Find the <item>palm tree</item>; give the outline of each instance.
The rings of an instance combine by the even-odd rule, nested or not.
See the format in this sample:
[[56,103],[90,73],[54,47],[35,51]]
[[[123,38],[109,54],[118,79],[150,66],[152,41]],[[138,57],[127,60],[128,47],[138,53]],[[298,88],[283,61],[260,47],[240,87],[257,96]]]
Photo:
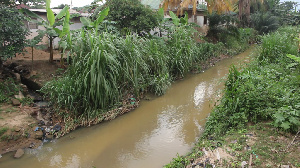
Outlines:
[[[197,4],[199,4],[199,0],[163,0],[161,4],[161,6],[163,6],[165,11],[169,9],[170,10],[177,10],[177,14],[182,14],[184,9],[189,8],[187,7],[192,6],[193,8],[193,14],[195,14],[197,9]],[[236,1],[238,0],[205,0],[207,3],[208,12],[211,13],[214,11],[215,11],[220,14],[221,13],[225,13],[233,10],[234,3],[238,2]]]

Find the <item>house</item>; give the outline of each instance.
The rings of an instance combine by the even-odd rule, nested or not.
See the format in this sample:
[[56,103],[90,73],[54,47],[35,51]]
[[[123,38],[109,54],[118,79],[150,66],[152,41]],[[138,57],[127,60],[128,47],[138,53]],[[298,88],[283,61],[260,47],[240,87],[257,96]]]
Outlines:
[[[189,22],[193,22],[202,27],[203,26],[207,26],[207,19],[206,15],[207,7],[207,3],[203,0],[198,0],[197,3],[197,9],[195,14],[193,14],[193,6],[189,5],[188,8],[184,8],[183,11],[183,13],[187,12],[188,14]],[[154,10],[158,10],[161,7],[163,7],[163,0],[141,0],[141,3],[149,7]],[[170,18],[169,13],[169,11],[174,11],[172,12],[177,13],[177,10],[175,9],[167,9],[165,12],[165,18]],[[177,17],[181,17],[180,15]]]

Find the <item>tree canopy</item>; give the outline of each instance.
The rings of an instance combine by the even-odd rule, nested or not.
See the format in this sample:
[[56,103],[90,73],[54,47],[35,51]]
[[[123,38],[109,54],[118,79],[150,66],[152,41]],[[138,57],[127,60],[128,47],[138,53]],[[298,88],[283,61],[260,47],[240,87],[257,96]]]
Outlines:
[[[139,33],[143,31],[147,32],[158,25],[158,21],[156,15],[157,14],[150,9],[151,8],[146,7],[138,0],[109,0],[105,3],[106,4],[99,8],[103,9],[108,6],[110,9],[109,15],[108,15],[107,19],[111,21],[116,21],[117,23],[117,27],[121,29],[127,29]],[[93,14],[97,16],[97,13]]]
[[25,16],[22,14],[16,9],[7,7],[8,6],[2,6],[0,4],[0,56],[0,61],[15,56],[16,53],[19,53],[23,51],[23,49],[26,45],[26,36],[28,33],[28,29],[24,26]]

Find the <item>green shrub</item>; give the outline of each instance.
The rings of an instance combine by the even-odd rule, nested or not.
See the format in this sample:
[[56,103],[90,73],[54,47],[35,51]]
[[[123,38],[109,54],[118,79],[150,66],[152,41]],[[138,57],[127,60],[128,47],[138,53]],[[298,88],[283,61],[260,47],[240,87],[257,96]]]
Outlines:
[[11,96],[18,94],[18,92],[20,89],[20,87],[19,86],[15,84],[14,80],[11,78],[9,78],[7,79],[2,82],[0,82],[0,103],[3,103],[9,101]]
[[[259,56],[245,68],[239,71],[234,67],[231,68],[225,83],[225,88],[223,96],[220,101],[208,118],[206,123],[204,135],[207,136],[211,135],[218,136],[223,134],[232,129],[243,128],[249,122],[255,123],[260,121],[273,120],[275,126],[290,132],[294,132],[299,129],[300,113],[299,107],[300,95],[300,89],[299,91],[300,82],[299,71],[295,71],[290,65],[293,61],[283,55],[293,52],[296,47],[297,49],[297,44],[291,41],[288,37],[294,39],[289,33],[284,31],[290,29],[281,29],[281,31],[264,36],[262,44],[259,48]],[[292,46],[286,46],[283,41],[284,41]],[[280,33],[283,37],[279,37]],[[273,56],[276,52],[277,56]],[[280,38],[282,41],[278,40]]]
[[7,133],[8,128],[6,127],[2,127],[4,128],[0,128],[0,136],[2,136],[6,131]]
[[269,12],[265,13],[258,13],[260,12],[251,15],[251,17],[252,26],[253,26],[255,30],[256,30],[261,34],[266,34],[273,31],[277,30],[279,27],[279,18],[278,18],[270,13]]
[[291,28],[286,28],[278,30],[278,31],[271,34],[265,35],[267,36],[262,37],[261,46],[260,44],[258,58],[262,63],[265,61],[269,63],[278,63],[287,61],[286,54],[291,54],[296,55],[298,52],[298,44],[297,46],[298,41],[294,38],[298,36],[299,30]]

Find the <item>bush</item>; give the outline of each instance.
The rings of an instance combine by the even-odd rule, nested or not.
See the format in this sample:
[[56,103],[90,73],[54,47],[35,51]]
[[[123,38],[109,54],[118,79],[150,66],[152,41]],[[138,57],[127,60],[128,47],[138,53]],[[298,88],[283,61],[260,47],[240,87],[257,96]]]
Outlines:
[[291,42],[292,40],[286,37],[294,38],[286,31],[291,29],[286,28],[264,37],[262,44],[259,48],[259,57],[251,63],[245,68],[239,71],[234,67],[231,68],[225,84],[224,94],[219,103],[208,118],[206,123],[204,136],[212,135],[217,136],[224,134],[232,129],[243,128],[249,122],[255,123],[260,121],[273,120],[275,126],[291,132],[296,132],[300,126],[300,109],[299,111],[300,92],[299,88],[300,84],[299,71],[295,71],[295,68],[290,68],[295,65],[292,60],[285,56],[286,53],[294,52],[294,48],[297,48],[297,43]]
[[290,27],[286,27],[279,30],[278,31],[271,34],[266,35],[262,38],[260,47],[258,49],[258,60],[263,63],[263,61],[265,61],[269,63],[277,63],[284,62],[284,60],[287,60],[286,55],[287,54],[292,54],[294,55],[298,53],[298,46],[297,44],[298,42],[296,38],[298,36],[299,30]]
[[265,13],[258,13],[260,12],[251,15],[251,23],[253,28],[259,32],[259,34],[266,34],[273,31],[277,30],[279,27],[279,19],[275,16],[274,16],[270,13],[269,12]]
[[18,92],[20,89],[20,87],[19,86],[15,84],[14,80],[11,78],[9,78],[1,82],[0,83],[0,103],[3,103],[9,101],[11,96],[18,94]]

